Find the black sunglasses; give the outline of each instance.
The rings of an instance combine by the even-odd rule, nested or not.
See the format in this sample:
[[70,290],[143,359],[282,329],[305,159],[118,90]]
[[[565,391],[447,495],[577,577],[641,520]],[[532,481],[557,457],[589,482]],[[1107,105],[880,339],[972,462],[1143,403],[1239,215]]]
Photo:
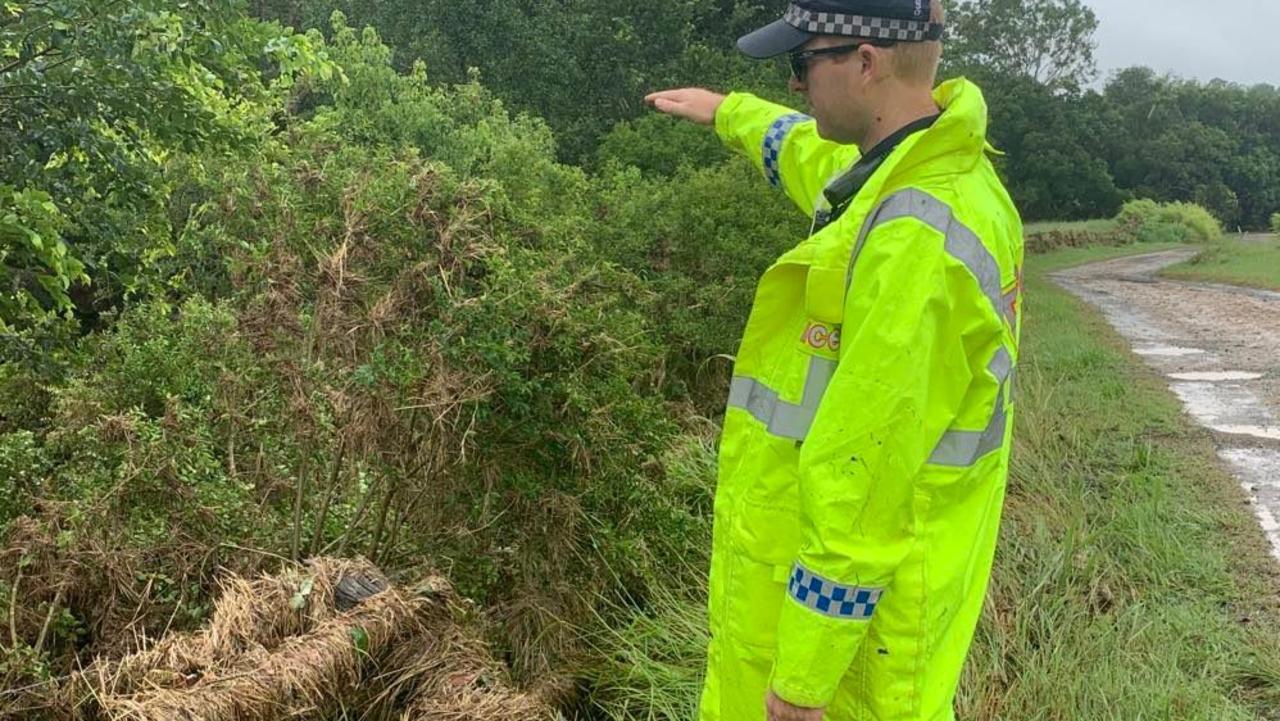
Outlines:
[[895,41],[887,40],[866,40],[850,44],[803,51],[793,51],[788,54],[789,65],[793,77],[800,82],[805,81],[810,61],[814,58],[826,56],[835,56],[850,53],[865,45],[870,45],[878,47],[888,47],[893,45]]

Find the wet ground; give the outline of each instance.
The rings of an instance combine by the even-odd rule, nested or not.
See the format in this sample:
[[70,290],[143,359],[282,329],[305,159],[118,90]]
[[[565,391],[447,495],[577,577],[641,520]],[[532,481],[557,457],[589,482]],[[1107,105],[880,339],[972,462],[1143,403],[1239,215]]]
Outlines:
[[1066,289],[1100,308],[1112,325],[1129,340],[1135,352],[1165,376],[1191,416],[1214,433],[1220,455],[1251,496],[1253,508],[1270,542],[1275,556],[1280,560],[1280,293],[1222,285],[1161,279],[1155,275],[1160,269],[1194,257],[1196,250],[1175,250],[1090,264],[1052,274],[1052,278]]

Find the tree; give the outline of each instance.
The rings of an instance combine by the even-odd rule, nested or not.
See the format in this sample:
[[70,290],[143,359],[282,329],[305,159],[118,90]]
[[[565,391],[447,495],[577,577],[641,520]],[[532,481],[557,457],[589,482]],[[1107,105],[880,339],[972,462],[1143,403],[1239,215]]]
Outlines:
[[539,116],[555,130],[561,157],[575,161],[587,161],[615,123],[647,113],[640,98],[655,88],[677,84],[727,85],[727,81],[767,70],[778,87],[784,87],[778,65],[753,63],[735,51],[736,36],[781,15],[785,2],[658,0],[638,3],[627,0],[526,0],[516,3],[487,0],[465,3],[448,0],[266,0],[254,5],[262,17],[300,23],[300,27],[327,29],[330,10],[338,8],[355,28],[371,24],[395,51],[395,66],[403,72],[422,59],[432,83],[446,85],[468,82],[473,67],[480,71],[480,80],[517,110]]
[[261,68],[288,75],[319,62],[307,40],[247,19],[238,0],[192,0],[179,4],[164,0],[8,0],[0,5],[0,329],[20,323],[19,315],[69,308],[72,282],[93,279],[100,300],[140,288],[140,268],[163,253],[169,242],[164,211],[166,199],[159,173],[165,159],[176,151],[230,148],[269,127]]
[[1125,198],[1114,182],[1098,140],[1114,133],[1119,120],[1102,97],[1095,93],[1051,89],[1026,76],[1005,76],[984,82],[989,105],[991,142],[1006,155],[997,161],[1015,201],[1027,220],[1070,220],[1112,216]]
[[1093,54],[1096,44],[1093,36],[1099,26],[1095,12],[1079,0],[964,0],[952,9],[948,22],[951,39],[946,52],[948,67],[972,74],[984,75],[1025,76],[1052,88],[1084,86],[1096,76],[1096,66]]

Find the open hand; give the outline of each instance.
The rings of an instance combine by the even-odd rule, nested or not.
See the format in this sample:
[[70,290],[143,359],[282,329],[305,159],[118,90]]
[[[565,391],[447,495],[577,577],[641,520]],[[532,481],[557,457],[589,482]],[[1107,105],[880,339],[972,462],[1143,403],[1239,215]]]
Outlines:
[[651,93],[645,97],[645,102],[661,112],[704,125],[714,125],[716,111],[725,99],[724,95],[700,88],[683,88],[667,90]]
[[768,721],[822,721],[824,713],[824,708],[808,708],[795,706],[781,699],[771,689],[767,694],[765,701]]

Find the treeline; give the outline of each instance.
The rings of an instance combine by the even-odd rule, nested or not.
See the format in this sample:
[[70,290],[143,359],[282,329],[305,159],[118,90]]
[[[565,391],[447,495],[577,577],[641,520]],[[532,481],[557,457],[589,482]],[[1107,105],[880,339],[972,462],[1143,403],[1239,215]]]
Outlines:
[[[1111,75],[1100,90],[1092,89],[1097,74],[1092,54],[1097,17],[1081,0],[952,0],[944,75],[967,74],[983,84],[991,110],[991,140],[1005,155],[1000,166],[1027,221],[1111,217],[1128,198],[1194,202],[1209,208],[1228,228],[1262,229],[1280,205],[1280,92],[1273,86],[1242,87],[1225,81],[1201,83],[1160,76],[1145,68],[1130,68]],[[691,153],[679,132],[646,117],[640,99],[649,89],[693,83],[720,89],[746,89],[786,102],[783,65],[750,63],[737,55],[732,43],[742,33],[781,14],[786,2],[659,0],[652,2],[531,0],[519,4],[438,0],[255,0],[255,12],[300,28],[323,27],[336,6],[358,25],[373,24],[396,51],[396,62],[403,68],[422,58],[435,83],[462,82],[475,67],[483,84],[519,110],[544,118],[555,132],[561,158],[590,166],[618,122],[640,122],[648,140],[635,154],[655,158],[679,156],[660,166],[714,162],[715,148]]]

